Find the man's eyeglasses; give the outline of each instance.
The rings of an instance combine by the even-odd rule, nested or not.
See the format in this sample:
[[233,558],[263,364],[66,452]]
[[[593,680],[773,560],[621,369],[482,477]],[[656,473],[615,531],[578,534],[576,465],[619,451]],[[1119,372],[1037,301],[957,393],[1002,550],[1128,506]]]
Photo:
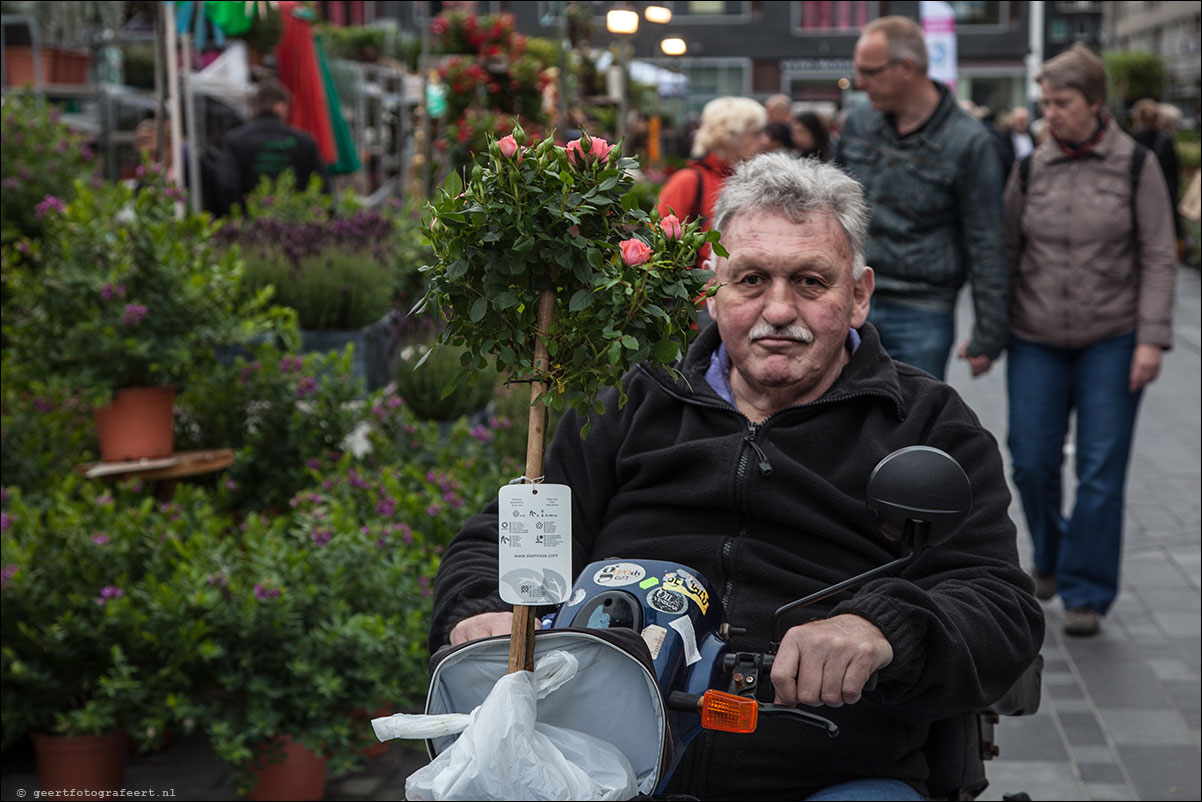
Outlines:
[[894,58],[877,67],[872,68],[858,67],[853,67],[853,75],[862,78],[874,78],[889,68],[901,62],[903,59]]

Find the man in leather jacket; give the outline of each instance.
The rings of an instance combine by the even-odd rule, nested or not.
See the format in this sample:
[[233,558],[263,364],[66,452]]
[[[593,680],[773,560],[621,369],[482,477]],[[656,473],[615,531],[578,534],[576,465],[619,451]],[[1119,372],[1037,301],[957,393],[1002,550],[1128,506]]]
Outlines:
[[977,120],[959,108],[948,88],[927,78],[927,52],[921,28],[905,17],[881,17],[865,27],[854,51],[856,84],[866,91],[870,102],[851,111],[843,127],[834,161],[863,184],[872,215],[869,233],[868,262],[876,273],[876,288],[869,317],[880,333],[883,344],[894,358],[921,368],[942,380],[955,335],[955,304],[960,287],[971,278],[975,321],[971,335],[958,350],[958,356],[968,360],[974,376],[983,374],[1000,355],[1007,340],[1007,276],[1003,245],[1000,201],[1004,179],[999,155],[990,134]]
[[[1000,697],[1035,657],[1043,640],[1043,616],[1018,559],[1009,495],[997,443],[952,388],[921,371],[890,359],[867,317],[874,275],[863,259],[867,217],[860,186],[834,166],[768,153],[741,164],[727,180],[714,216],[729,257],[711,257],[720,289],[707,303],[714,321],[691,346],[678,374],[639,365],[623,378],[628,400],[619,408],[616,388],[603,393],[604,414],[592,414],[588,440],[579,438],[583,420],[571,411],[560,422],[547,456],[545,479],[571,487],[573,572],[606,557],[674,560],[698,572],[721,594],[735,650],[762,650],[772,639],[773,612],[783,604],[901,556],[898,546],[880,535],[864,500],[868,477],[881,458],[904,446],[923,444],[946,450],[960,462],[972,484],[973,514],[959,533],[891,575],[843,593],[784,622],[787,628],[760,700],[819,706],[843,731],[836,740],[787,720],[766,718],[752,736],[705,731],[688,749],[667,790],[709,798],[794,800],[838,786],[839,799],[921,799],[929,769],[922,749],[931,722],[981,708]],[[498,523],[496,502],[466,523],[444,554],[435,583],[430,648],[510,632],[512,614],[498,595]],[[864,691],[874,671],[878,686]]]

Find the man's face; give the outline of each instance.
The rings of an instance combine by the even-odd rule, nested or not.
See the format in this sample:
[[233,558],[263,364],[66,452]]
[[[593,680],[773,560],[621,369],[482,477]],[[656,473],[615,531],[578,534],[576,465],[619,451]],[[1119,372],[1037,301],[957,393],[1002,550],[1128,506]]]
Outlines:
[[1014,110],[1012,114],[1012,124],[1013,130],[1019,133],[1026,133],[1029,129],[1029,113],[1026,108],[1020,107]]
[[858,40],[854,50],[853,61],[855,84],[866,92],[872,107],[884,113],[896,113],[900,112],[906,77],[904,72],[908,63],[903,60],[891,59],[888,54],[888,42],[884,34],[878,32],[863,36]]
[[834,382],[846,361],[845,346],[849,329],[861,327],[867,316],[874,277],[869,268],[858,282],[852,279],[853,253],[846,235],[831,212],[815,212],[798,225],[775,213],[738,214],[724,229],[722,240],[730,258],[712,257],[721,288],[707,303],[731,358],[731,380],[738,396],[739,381],[756,392],[786,397],[780,408],[816,399]]

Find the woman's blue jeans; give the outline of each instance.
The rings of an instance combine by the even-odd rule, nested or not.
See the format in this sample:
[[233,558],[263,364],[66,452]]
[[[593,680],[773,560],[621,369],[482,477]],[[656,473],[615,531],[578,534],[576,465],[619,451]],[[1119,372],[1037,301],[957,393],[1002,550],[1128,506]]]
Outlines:
[[[1057,576],[1059,593],[1066,608],[1087,607],[1105,615],[1118,593],[1126,475],[1141,392],[1129,392],[1129,375],[1135,343],[1134,331],[1079,349],[1055,348],[1013,336],[1008,347],[1009,441],[1014,477],[1032,539],[1035,568],[1040,574]],[[1076,496],[1071,515],[1064,515],[1062,476],[1063,448],[1073,410],[1076,414],[1075,472],[1077,481]]]
[[883,778],[857,780],[825,788],[807,797],[807,802],[830,802],[876,800],[892,800],[896,801],[907,800],[921,801],[923,797],[903,781]]

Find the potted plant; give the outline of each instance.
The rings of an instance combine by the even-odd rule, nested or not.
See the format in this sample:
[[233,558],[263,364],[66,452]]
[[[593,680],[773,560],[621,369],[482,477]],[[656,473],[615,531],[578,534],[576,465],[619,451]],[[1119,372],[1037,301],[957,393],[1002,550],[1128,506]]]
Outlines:
[[[429,287],[424,309],[438,313],[447,322],[439,341],[467,349],[458,378],[463,383],[488,364],[512,379],[542,379],[548,386],[540,402],[560,409],[568,405],[587,412],[602,386],[619,386],[623,372],[637,362],[650,361],[669,366],[684,355],[695,314],[694,301],[704,295],[712,272],[687,268],[704,242],[717,243],[718,232],[701,232],[697,220],[683,226],[673,215],[663,219],[643,211],[629,193],[634,182],[629,172],[637,163],[600,138],[582,138],[560,148],[550,137],[530,147],[520,126],[507,138],[490,140],[488,166],[473,166],[466,181],[453,173],[425,214],[437,262],[427,268]],[[538,302],[545,290],[553,300],[553,312],[543,341],[548,351],[548,365],[536,375],[533,356]]]
[[158,743],[170,725],[183,723],[192,682],[187,669],[199,651],[199,632],[184,600],[172,594],[164,581],[180,558],[179,544],[198,538],[207,540],[222,519],[188,489],[181,492],[183,506],[159,505],[132,482],[110,487],[69,475],[41,494],[26,494],[14,487],[3,490],[0,629],[2,633],[2,703],[5,747],[27,732],[33,735],[42,791],[67,787],[114,791],[120,789],[129,733],[141,747]]
[[31,93],[18,92],[6,97],[0,117],[3,136],[0,142],[0,169],[3,191],[0,195],[1,239],[4,244],[13,244],[22,236],[39,238],[45,225],[44,214],[38,214],[38,205],[49,195],[69,201],[73,195],[76,179],[89,179],[96,172],[97,161],[86,137],[68,127],[55,106],[37,101]]
[[408,279],[395,260],[398,224],[388,211],[363,208],[348,197],[332,199],[322,191],[320,179],[314,178],[306,188],[298,190],[290,170],[273,183],[266,177],[247,199],[246,210],[222,231],[221,240],[237,248],[246,264],[246,287],[250,294],[272,286],[276,303],[296,310],[304,351],[340,351],[350,343],[355,351],[353,378],[364,380],[368,390],[378,389],[389,381],[389,362],[400,318],[401,291]]
[[[248,296],[241,288],[242,267],[234,254],[218,250],[214,241],[215,223],[205,215],[176,216],[175,207],[183,192],[150,169],[141,190],[109,183],[93,188],[76,182],[76,196],[69,204],[49,195],[38,206],[38,213],[47,225],[47,236],[39,242],[22,241],[22,261],[6,260],[5,342],[19,369],[17,379],[34,391],[66,390],[97,410],[102,458],[107,461],[171,455],[172,403],[176,386],[212,364],[219,345],[246,341],[273,331],[280,318],[267,308],[268,292]],[[131,446],[106,442],[106,426],[130,422],[125,404],[134,400],[133,424],[155,420],[159,427],[148,434],[135,427],[137,442]],[[166,405],[151,410],[143,405],[154,397]]]
[[188,448],[217,443],[235,450],[235,462],[213,482],[225,490],[229,503],[240,511],[286,509],[288,500],[310,480],[306,462],[345,450],[345,442],[366,418],[363,403],[354,403],[358,387],[351,379],[352,365],[350,352],[301,355],[261,343],[230,364],[220,364],[190,382],[177,403],[177,441]]
[[[205,596],[210,603],[202,616],[215,633],[212,645],[202,653],[201,664],[215,685],[202,714],[215,752],[235,769],[237,789],[249,798],[320,799],[326,766],[337,774],[352,768],[372,741],[370,726],[353,724],[355,709],[377,710],[384,702],[409,706],[424,694],[425,631],[429,613],[429,584],[438,556],[426,543],[420,519],[407,524],[398,519],[398,501],[386,506],[377,491],[361,490],[365,481],[348,457],[342,464],[357,477],[325,475],[323,485],[298,494],[288,516],[248,515],[239,531],[237,551],[215,557],[191,576],[194,589],[219,585],[222,594]],[[346,496],[351,493],[375,493],[377,503],[366,512]],[[412,471],[397,492],[415,492]],[[287,788],[266,788],[273,778],[290,780]],[[292,782],[303,777],[313,781],[307,788]],[[271,767],[283,763],[289,767],[281,773]],[[298,758],[306,768],[291,765]],[[439,493],[437,486],[422,495]]]

